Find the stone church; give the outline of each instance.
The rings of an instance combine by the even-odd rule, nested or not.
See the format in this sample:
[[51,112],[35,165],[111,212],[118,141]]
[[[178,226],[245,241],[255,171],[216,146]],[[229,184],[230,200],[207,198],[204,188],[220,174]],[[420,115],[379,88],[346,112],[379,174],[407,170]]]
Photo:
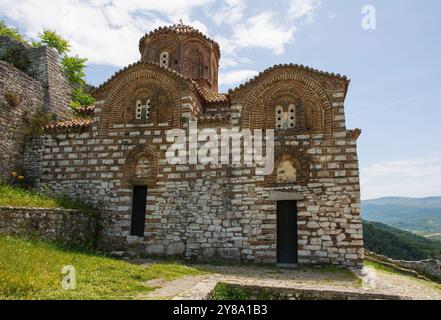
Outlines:
[[[44,128],[44,132],[30,143],[23,158],[23,165],[41,189],[52,194],[64,194],[97,206],[102,211],[106,246],[113,250],[124,250],[152,256],[176,256],[195,259],[226,259],[247,262],[282,264],[328,264],[359,266],[363,263],[363,239],[360,212],[360,195],[357,141],[361,131],[346,129],[344,104],[349,84],[346,77],[295,64],[277,65],[267,69],[251,80],[225,93],[218,93],[218,76],[221,54],[219,45],[192,27],[180,24],[159,28],[142,37],[139,42],[140,60],[122,69],[92,92],[97,101],[94,106],[78,110],[74,117],[64,118]],[[202,164],[169,164],[165,155],[170,145],[165,136],[170,129],[188,129],[190,121],[196,121],[199,128],[223,128],[274,129],[275,167],[271,175],[256,175],[256,167],[248,165]]]

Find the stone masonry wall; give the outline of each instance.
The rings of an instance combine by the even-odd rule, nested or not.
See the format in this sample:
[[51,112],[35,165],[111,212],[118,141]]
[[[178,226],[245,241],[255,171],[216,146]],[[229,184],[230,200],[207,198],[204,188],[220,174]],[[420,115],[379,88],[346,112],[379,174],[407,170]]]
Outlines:
[[[11,172],[23,166],[22,158],[24,145],[24,131],[27,125],[25,118],[31,117],[38,111],[42,109],[44,98],[44,89],[40,82],[21,71],[0,60],[0,158],[0,176],[7,179],[9,178]],[[7,100],[7,96],[16,97],[18,104],[16,105]]]
[[56,241],[59,243],[80,246],[89,248],[96,247],[100,238],[99,221],[94,213],[84,212],[76,210],[60,209],[26,208],[0,207],[0,234],[4,235],[19,236],[37,235],[47,240]]
[[[69,106],[71,99],[71,88],[61,69],[57,52],[53,49],[45,46],[35,48],[8,38],[4,36],[0,36],[0,57],[9,47],[17,47],[22,48],[30,64],[25,73],[37,80],[43,86],[45,93],[43,104],[46,111],[50,112],[57,116],[60,120],[71,117],[71,110]],[[3,76],[0,73],[0,78]]]
[[[41,173],[41,187],[56,194],[62,193],[98,205],[106,211],[105,224],[107,243],[112,249],[123,249],[151,255],[176,255],[188,258],[207,259],[217,258],[268,263],[276,263],[276,210],[277,200],[274,196],[275,192],[294,193],[299,196],[298,204],[299,234],[298,244],[300,264],[326,264],[361,265],[363,258],[362,229],[360,215],[358,167],[356,140],[342,125],[330,138],[320,135],[290,135],[276,141],[276,148],[301,148],[311,159],[312,178],[304,185],[277,186],[265,184],[265,177],[255,175],[254,168],[242,166],[202,165],[169,165],[164,156],[169,145],[165,140],[166,129],[150,129],[148,125],[114,125],[105,137],[100,137],[98,131],[101,108],[99,104],[95,109],[94,124],[87,132],[52,133],[44,135],[37,153],[41,153],[38,169]],[[157,156],[157,181],[148,185],[145,236],[141,238],[130,236],[132,185],[127,176],[128,157],[131,151],[148,146]],[[232,106],[231,125],[240,117],[241,105]],[[342,110],[343,93],[335,95],[334,107]]]
[[24,49],[30,64],[29,69],[23,72],[3,61],[0,61],[0,157],[0,177],[8,180],[12,171],[23,167],[23,150],[25,143],[25,129],[36,113],[43,110],[53,114],[59,119],[72,117],[70,106],[70,88],[60,68],[57,53],[53,50],[46,47],[34,48],[0,36],[0,56],[10,47],[15,46]]

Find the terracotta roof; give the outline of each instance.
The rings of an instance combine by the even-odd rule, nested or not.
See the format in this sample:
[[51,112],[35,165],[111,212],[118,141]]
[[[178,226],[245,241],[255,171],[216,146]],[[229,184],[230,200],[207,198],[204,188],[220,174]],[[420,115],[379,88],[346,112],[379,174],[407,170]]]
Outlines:
[[[203,102],[212,104],[219,103],[229,103],[229,99],[227,94],[206,92],[193,80],[186,78],[183,74],[179,73],[172,69],[159,65],[159,63],[148,61],[139,61],[129,65],[121,69],[115,73],[107,80],[94,90],[95,93],[114,80],[118,76],[128,70],[136,66],[143,64],[161,69],[169,73],[174,76],[189,82],[195,89],[197,93]],[[88,107],[83,110],[79,108],[79,113],[84,114],[93,113],[93,107]]]
[[215,46],[220,57],[220,51],[219,44],[215,41],[207,37],[203,33],[191,26],[180,23],[176,24],[170,26],[160,27],[144,35],[140,40],[139,45],[139,49],[142,54],[144,46],[147,38],[151,37],[165,33],[174,33],[180,35],[195,35],[200,37],[209,42],[213,43]]
[[56,130],[60,130],[81,129],[85,129],[91,126],[93,122],[91,119],[72,119],[70,120],[62,121],[58,122],[48,125],[43,128],[45,131]]
[[162,69],[175,76],[184,80],[189,80],[186,78],[181,74],[167,67],[162,66],[155,62],[147,61],[142,61],[140,60],[121,69],[114,73],[109,79],[104,82],[93,91],[93,93],[101,89],[114,80],[117,76],[134,67],[143,64],[156,67],[157,68]]
[[192,80],[191,81],[195,88],[199,96],[205,103],[214,104],[220,104],[229,103],[229,99],[228,94],[223,93],[207,92],[200,87],[197,83],[196,81]]
[[336,78],[346,81],[346,84],[349,85],[350,80],[345,76],[338,74],[326,72],[311,68],[307,66],[295,64],[290,63],[292,64],[282,64],[276,65],[265,70],[261,72],[256,76],[248,81],[242,84],[235,88],[229,90],[229,94],[230,94],[251,84],[256,81],[261,77],[270,72],[275,70],[289,67],[290,68],[294,68],[311,72],[320,75]]
[[92,115],[94,112],[95,106],[86,106],[88,107],[84,107],[76,109],[75,108],[75,112],[81,115]]

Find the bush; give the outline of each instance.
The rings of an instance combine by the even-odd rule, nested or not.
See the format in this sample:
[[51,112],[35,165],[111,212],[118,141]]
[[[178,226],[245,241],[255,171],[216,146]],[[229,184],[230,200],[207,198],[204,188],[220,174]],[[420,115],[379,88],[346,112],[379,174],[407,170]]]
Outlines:
[[89,94],[84,92],[83,88],[80,87],[72,90],[72,100],[71,107],[75,109],[83,107],[91,106],[95,104],[95,99]]
[[25,49],[18,46],[10,46],[5,50],[4,54],[0,56],[0,60],[1,60],[5,61],[21,71],[26,72],[29,67],[30,63],[30,62],[25,52]]
[[5,23],[4,21],[0,21],[0,36],[5,36],[13,40],[15,40],[22,43],[27,43],[23,36],[19,31],[18,29],[8,27]]
[[25,125],[25,129],[24,132],[25,136],[31,136],[40,134],[43,132],[43,128],[54,120],[54,116],[50,113],[43,111],[36,112],[34,116],[31,116],[28,110],[25,110],[23,117],[24,117],[23,121]]

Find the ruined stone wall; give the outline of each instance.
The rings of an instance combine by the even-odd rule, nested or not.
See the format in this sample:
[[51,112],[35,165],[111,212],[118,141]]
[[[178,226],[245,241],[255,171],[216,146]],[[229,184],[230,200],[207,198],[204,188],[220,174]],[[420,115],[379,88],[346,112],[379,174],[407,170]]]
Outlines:
[[23,166],[22,156],[23,154],[25,129],[29,126],[29,121],[43,106],[45,91],[41,83],[23,72],[0,60],[0,159],[0,176],[9,180],[11,172],[20,168]]
[[64,119],[72,117],[72,112],[70,107],[71,97],[71,88],[61,69],[59,61],[59,57],[56,51],[46,46],[35,48],[31,48],[26,51],[28,58],[31,62],[28,72],[31,75],[41,83],[45,89],[45,101],[44,99],[45,110],[55,115],[59,119]]
[[11,40],[6,37],[0,37],[0,57],[9,47],[20,47],[30,62],[28,69],[22,71],[17,69],[4,61],[0,61],[0,170],[0,177],[8,180],[12,171],[19,170],[23,167],[23,158],[26,135],[34,118],[39,111],[51,112],[56,118],[61,119],[72,117],[72,112],[69,106],[70,100],[70,88],[60,68],[57,52],[47,47],[33,48],[27,45]]
[[95,247],[100,239],[100,233],[99,220],[95,213],[64,209],[26,208],[0,207],[0,234],[4,235],[19,236],[38,236],[46,240],[52,241],[56,241],[61,244],[67,244],[90,248]]
[[[44,89],[44,99],[43,103],[45,110],[54,114],[60,119],[71,118],[71,110],[69,106],[71,99],[71,88],[61,69],[57,52],[53,49],[45,46],[34,48],[29,45],[21,43],[0,35],[0,57],[11,47],[17,47],[22,49],[25,56],[29,60],[29,65],[24,72],[39,82]],[[0,73],[0,78],[3,76]]]

